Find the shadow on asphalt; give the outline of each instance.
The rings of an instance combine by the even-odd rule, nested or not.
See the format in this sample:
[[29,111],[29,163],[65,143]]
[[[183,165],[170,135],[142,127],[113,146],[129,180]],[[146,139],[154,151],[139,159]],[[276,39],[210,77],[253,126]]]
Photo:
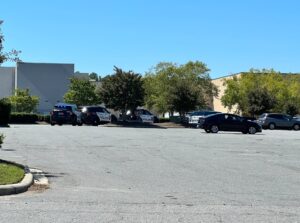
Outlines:
[[261,135],[265,135],[264,133],[248,134],[244,134],[240,132],[225,132],[211,133],[207,133],[204,131],[202,132],[201,130],[201,134],[214,135],[219,135],[217,134],[224,135],[245,135],[245,136],[249,135],[253,136],[258,135],[256,136]]
[[107,127],[118,127],[135,128],[155,128],[162,129],[166,129],[168,128],[164,127],[154,124],[146,123],[140,123],[122,122],[118,122],[116,123],[104,125]]
[[64,173],[54,173],[44,172],[43,174],[48,178],[57,178],[62,177],[68,174]]

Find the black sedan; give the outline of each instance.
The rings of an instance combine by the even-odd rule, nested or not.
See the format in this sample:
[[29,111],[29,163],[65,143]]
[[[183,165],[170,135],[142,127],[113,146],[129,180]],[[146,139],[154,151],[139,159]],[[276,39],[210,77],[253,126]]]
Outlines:
[[241,132],[245,134],[249,133],[250,134],[254,134],[257,132],[261,132],[262,130],[261,126],[255,122],[254,121],[250,121],[245,118],[236,115],[224,113],[220,113],[222,114],[216,114],[208,116],[205,118],[201,118],[199,119],[199,123],[204,130],[208,133],[216,133],[219,131],[230,131]]

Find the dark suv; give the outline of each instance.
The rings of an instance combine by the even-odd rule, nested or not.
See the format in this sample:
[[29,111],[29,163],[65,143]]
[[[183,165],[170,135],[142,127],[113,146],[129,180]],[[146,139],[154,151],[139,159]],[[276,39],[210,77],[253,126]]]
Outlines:
[[56,124],[60,125],[65,124],[72,124],[73,126],[78,125],[82,125],[81,118],[81,114],[78,110],[76,105],[73,104],[59,103],[55,105],[53,110],[50,113],[50,123],[52,126]]
[[264,129],[270,129],[272,130],[276,128],[285,129],[290,129],[299,130],[300,128],[300,119],[295,117],[294,119],[292,116],[291,116],[283,114],[273,113],[264,113],[259,117],[258,122]]
[[111,118],[112,116],[110,112],[105,108],[100,106],[83,106],[81,112],[82,110],[82,122],[85,124],[94,125],[96,126],[102,123],[107,123],[111,122]]

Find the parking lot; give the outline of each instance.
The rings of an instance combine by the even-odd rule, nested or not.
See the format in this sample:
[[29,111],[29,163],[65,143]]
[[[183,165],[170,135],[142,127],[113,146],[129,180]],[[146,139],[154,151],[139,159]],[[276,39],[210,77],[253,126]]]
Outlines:
[[13,125],[9,128],[1,128],[0,131],[6,135],[5,143],[0,151],[0,158],[22,163],[46,172],[50,181],[50,188],[45,191],[30,191],[20,195],[0,197],[0,222],[173,222],[300,222],[300,131],[267,130],[255,135],[244,135],[240,133],[221,132],[217,134],[208,134],[199,129],[130,128],[81,126],[83,127],[39,125]]

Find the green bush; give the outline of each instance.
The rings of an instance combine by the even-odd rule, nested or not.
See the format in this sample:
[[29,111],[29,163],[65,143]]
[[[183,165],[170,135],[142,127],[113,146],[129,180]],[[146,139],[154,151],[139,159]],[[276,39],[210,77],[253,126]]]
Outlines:
[[3,143],[5,136],[2,134],[0,134],[0,149],[1,147],[1,146]]
[[37,114],[27,113],[12,113],[11,112],[10,123],[15,124],[35,124],[38,120],[38,116]]
[[7,125],[9,122],[11,110],[11,105],[8,99],[5,98],[0,100],[0,125]]
[[50,123],[50,115],[40,115],[39,113],[38,117],[38,121],[41,122],[45,122]]
[[159,123],[161,123],[170,122],[170,118],[159,118]]
[[184,117],[180,116],[171,116],[170,118],[170,122],[179,123],[181,123],[182,122]]

